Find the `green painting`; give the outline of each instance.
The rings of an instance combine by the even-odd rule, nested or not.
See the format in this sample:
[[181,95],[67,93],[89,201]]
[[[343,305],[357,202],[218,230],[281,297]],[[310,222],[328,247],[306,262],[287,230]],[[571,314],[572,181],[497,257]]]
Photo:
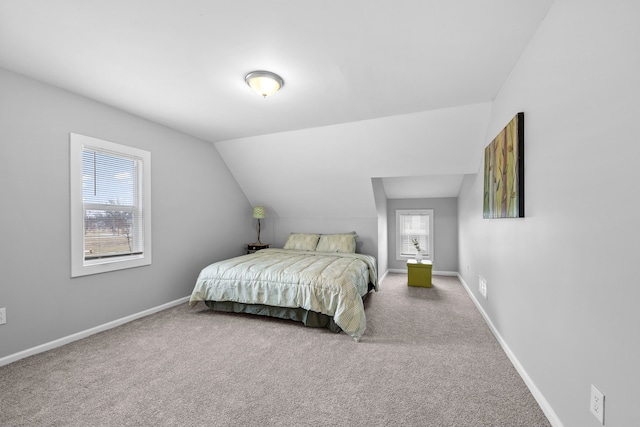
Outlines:
[[483,218],[519,218],[524,217],[524,112],[516,115],[485,149]]

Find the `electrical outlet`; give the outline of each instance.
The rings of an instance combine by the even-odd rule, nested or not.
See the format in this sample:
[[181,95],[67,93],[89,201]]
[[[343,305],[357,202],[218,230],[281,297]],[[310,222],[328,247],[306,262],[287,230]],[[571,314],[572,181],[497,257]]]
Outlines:
[[597,389],[594,385],[591,385],[591,390],[590,409],[594,416],[599,420],[602,425],[604,425],[604,410],[605,398],[604,394]]
[[479,276],[479,291],[482,296],[486,299],[487,299],[487,281],[481,276]]
[[0,308],[0,325],[5,324],[6,322],[6,308]]

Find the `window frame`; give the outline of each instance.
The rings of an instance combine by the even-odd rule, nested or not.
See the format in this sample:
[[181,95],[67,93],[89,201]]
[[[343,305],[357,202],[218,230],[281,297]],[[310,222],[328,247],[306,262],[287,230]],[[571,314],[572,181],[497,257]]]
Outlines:
[[[75,133],[70,133],[70,211],[71,243],[71,277],[77,277],[149,265],[152,263],[151,226],[151,152],[140,149]],[[139,214],[142,219],[143,247],[142,253],[112,257],[105,257],[86,260],[84,250],[85,223],[84,225],[85,210],[83,198],[83,150],[85,146],[114,153],[128,157],[135,157],[142,162],[142,170],[137,172],[138,191],[142,192],[141,198],[142,206],[138,206]]]
[[423,259],[433,261],[434,259],[434,209],[396,209],[396,261],[405,261],[415,257],[415,252],[411,254],[402,254],[402,239],[403,235],[402,230],[402,223],[401,219],[403,215],[427,215],[429,218],[429,235],[428,254],[423,254]]

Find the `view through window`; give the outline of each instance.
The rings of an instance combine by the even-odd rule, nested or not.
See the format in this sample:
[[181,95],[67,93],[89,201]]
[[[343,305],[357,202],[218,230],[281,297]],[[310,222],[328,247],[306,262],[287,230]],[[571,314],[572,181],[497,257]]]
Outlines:
[[144,248],[142,224],[143,204],[141,198],[139,170],[144,167],[141,158],[120,155],[85,146],[82,151],[83,198],[84,222],[84,260],[139,254],[143,253]]

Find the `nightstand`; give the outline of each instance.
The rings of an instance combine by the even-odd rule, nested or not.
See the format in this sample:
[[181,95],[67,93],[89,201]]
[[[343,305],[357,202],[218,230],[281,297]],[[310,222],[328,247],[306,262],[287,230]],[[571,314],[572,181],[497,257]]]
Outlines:
[[255,252],[259,250],[269,248],[270,244],[258,243],[247,244],[247,254],[250,254]]
[[409,259],[411,260],[407,260],[408,278],[408,286],[426,287],[430,288],[432,285],[432,262],[428,260],[422,260],[420,263],[413,259]]

